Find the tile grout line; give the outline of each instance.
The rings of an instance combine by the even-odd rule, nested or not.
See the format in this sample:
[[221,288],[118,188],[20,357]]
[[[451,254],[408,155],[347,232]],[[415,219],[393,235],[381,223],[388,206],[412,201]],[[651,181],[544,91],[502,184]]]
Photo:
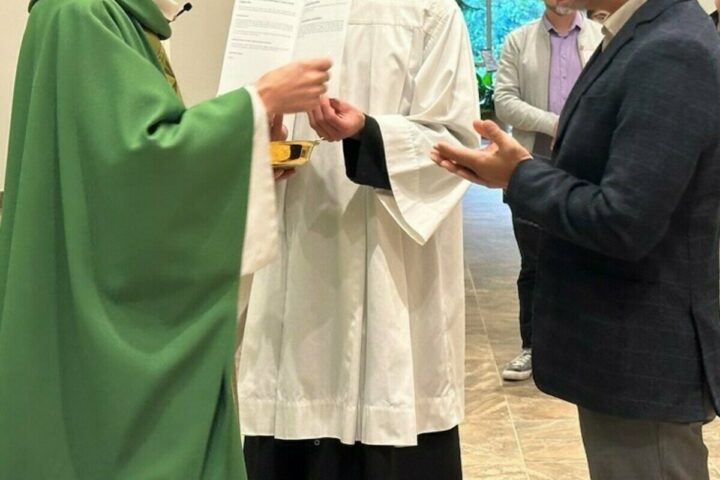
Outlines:
[[[505,407],[508,413],[514,437],[519,451],[523,469],[527,480],[530,480],[529,473],[522,445],[520,441],[512,411],[506,394],[505,393],[505,389],[498,365],[493,346],[489,336],[485,319],[485,314],[481,311],[479,315],[481,323],[486,335],[490,353],[492,358],[497,380],[498,380],[503,393],[502,395],[505,402]],[[476,306],[480,305],[472,271],[468,265],[468,273],[470,277],[470,281],[475,299]]]
[[[466,256],[467,288],[468,302],[476,301],[477,318],[471,317],[471,325],[480,333],[484,333],[490,347],[488,358],[496,360],[503,353],[510,337],[509,329],[495,329],[508,326],[512,320],[516,329],[517,316],[507,314],[512,301],[509,296],[495,299],[495,295],[508,295],[512,287],[509,279],[518,273],[514,270],[514,259],[508,255],[513,247],[511,229],[505,205],[501,205],[499,196],[471,190],[466,209],[489,213],[475,216],[465,222],[466,237],[466,252],[473,251]],[[521,460],[516,463],[516,468],[526,468],[523,472],[517,471],[517,478],[529,479],[552,478],[565,474],[570,478],[587,480],[587,463],[564,457],[552,460],[543,456],[527,458],[524,446],[532,450],[535,445],[535,431],[525,431],[524,421],[536,419],[532,416],[528,417],[524,409],[524,402],[515,402],[516,390],[508,383],[501,380],[499,396],[506,404],[506,409]],[[504,365],[495,361],[496,378],[500,377]],[[480,472],[470,480],[476,480],[488,478],[500,478],[491,474],[487,477]],[[720,455],[711,462],[711,468],[716,469],[716,465],[720,465]],[[484,368],[484,373],[492,375],[492,366]],[[549,465],[569,464],[557,470]],[[584,463],[584,473],[574,468]],[[537,466],[537,472],[530,471],[529,465]],[[493,333],[488,332],[488,326],[493,323]],[[526,432],[521,436],[526,444],[521,442],[519,431]],[[711,480],[720,480],[720,476],[711,476]],[[478,282],[474,278],[474,272],[478,272]],[[513,435],[507,435],[507,440],[512,441]],[[542,407],[546,398],[537,405]],[[519,415],[515,418],[515,409]],[[567,416],[563,413],[562,420]]]
[[[524,451],[521,444],[514,417],[505,390],[503,380],[501,376],[492,342],[490,340],[486,322],[484,309],[479,314],[484,331],[485,331],[490,349],[490,354],[493,360],[497,379],[500,383],[502,394],[510,420],[514,437],[520,454],[523,469],[527,480],[530,480]],[[468,264],[468,271],[475,296],[476,306],[480,307],[479,296],[476,288],[472,270]]]

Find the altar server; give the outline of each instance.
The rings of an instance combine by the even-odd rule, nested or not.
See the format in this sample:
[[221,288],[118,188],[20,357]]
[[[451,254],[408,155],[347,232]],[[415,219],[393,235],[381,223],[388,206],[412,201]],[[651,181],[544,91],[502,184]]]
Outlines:
[[[239,356],[239,400],[249,478],[258,480],[457,479],[461,476],[458,430],[464,411],[464,296],[461,201],[468,184],[435,167],[427,154],[438,139],[474,148],[479,140],[470,127],[479,114],[472,52],[462,14],[453,0],[356,0],[352,5],[341,77],[340,99],[324,100],[323,107],[311,113],[312,125],[325,140],[345,140],[341,143],[323,143],[312,160],[290,180],[281,196],[281,258],[256,275],[251,296],[243,346]],[[315,137],[312,127],[295,133],[296,138]]]

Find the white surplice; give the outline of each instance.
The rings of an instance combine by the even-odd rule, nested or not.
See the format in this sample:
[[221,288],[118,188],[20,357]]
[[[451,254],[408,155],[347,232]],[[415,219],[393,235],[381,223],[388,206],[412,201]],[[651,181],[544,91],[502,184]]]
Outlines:
[[254,119],[253,150],[251,160],[245,234],[243,245],[240,287],[238,298],[238,314],[242,318],[247,307],[253,274],[273,261],[277,255],[279,247],[279,231],[274,179],[271,167],[268,118],[266,109],[254,85],[244,87],[252,100]]
[[336,438],[346,443],[405,446],[416,445],[418,434],[452,428],[462,420],[464,407],[464,296],[461,200],[469,185],[435,165],[428,156],[432,145],[440,140],[475,147],[479,140],[471,125],[478,116],[478,103],[472,54],[464,20],[454,0],[355,0],[351,14],[344,60],[341,71],[341,96],[377,119],[382,131],[392,192],[355,185],[346,177],[341,143],[321,144],[309,165],[302,167],[279,194],[281,257],[255,275],[240,360],[237,392],[244,435],[268,435],[283,439]]

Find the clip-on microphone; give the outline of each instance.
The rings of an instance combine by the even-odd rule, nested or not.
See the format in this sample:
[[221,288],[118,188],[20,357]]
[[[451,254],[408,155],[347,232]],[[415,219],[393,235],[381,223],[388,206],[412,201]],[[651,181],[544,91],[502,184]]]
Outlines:
[[187,12],[191,11],[193,7],[192,3],[188,2],[183,5],[183,6],[179,12],[175,15],[172,21],[174,22],[176,20],[182,15]]

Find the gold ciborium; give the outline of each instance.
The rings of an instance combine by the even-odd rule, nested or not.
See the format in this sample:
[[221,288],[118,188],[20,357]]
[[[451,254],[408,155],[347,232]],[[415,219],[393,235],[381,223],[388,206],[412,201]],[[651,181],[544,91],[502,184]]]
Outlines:
[[314,147],[320,142],[316,141],[304,141],[294,140],[292,141],[275,141],[271,142],[271,161],[273,168],[286,169],[298,167],[303,165],[309,161]]

